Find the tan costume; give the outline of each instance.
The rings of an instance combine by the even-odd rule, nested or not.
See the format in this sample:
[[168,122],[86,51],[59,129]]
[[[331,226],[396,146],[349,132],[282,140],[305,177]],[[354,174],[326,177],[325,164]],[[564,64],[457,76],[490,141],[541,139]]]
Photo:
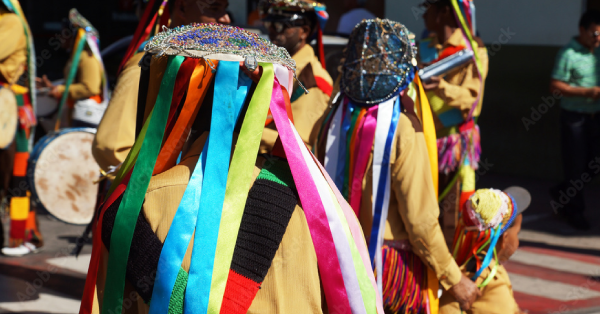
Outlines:
[[[496,274],[489,284],[481,289],[482,295],[472,305],[471,309],[465,312],[461,312],[458,302],[447,291],[443,294],[440,300],[440,309],[439,314],[459,314],[463,313],[474,314],[516,314],[520,313],[519,307],[515,301],[513,294],[512,287],[508,274],[505,268],[499,265]],[[492,265],[484,270],[476,282],[478,285],[482,283],[484,279],[488,277],[492,268]],[[470,277],[472,273],[465,274]],[[495,264],[494,260],[491,265]]]
[[[94,56],[90,49],[86,49],[81,54],[75,78],[73,84],[70,85],[69,90],[69,98],[74,101],[90,98],[102,94],[102,67],[98,60]],[[68,77],[71,64],[71,60],[66,64],[64,72],[65,78]],[[60,94],[64,93],[65,85],[60,85],[56,87]]]
[[[315,252],[304,213],[300,206],[296,206],[293,214],[274,259],[271,267],[248,313],[323,313],[322,295]],[[187,185],[208,135],[207,132],[193,144],[191,149],[182,159],[181,163],[169,170],[152,178],[147,191],[142,213],[159,239],[164,241]],[[134,294],[138,303],[123,313],[148,313],[149,307],[132,289],[131,285],[127,282],[125,295]],[[189,271],[193,242],[193,237],[182,264],[184,270]],[[98,297],[101,304],[104,284],[103,280],[98,280]],[[257,176],[265,160],[258,158],[253,177]],[[108,259],[101,261],[99,274],[105,273]],[[94,313],[100,313],[95,299]],[[99,279],[105,277],[98,275]],[[298,256],[304,257],[299,260]]]
[[23,73],[25,69],[27,60],[27,45],[26,38],[22,22],[20,20],[16,14],[10,13],[4,9],[0,9],[0,42],[2,43],[0,46],[0,71],[1,79],[5,83],[15,83]]
[[[313,48],[307,44],[302,48],[292,57],[296,62],[298,79],[303,83],[310,93],[302,95],[294,102],[292,95],[300,92],[301,88],[297,82],[294,83],[294,92],[289,96],[293,99],[291,105],[294,119],[294,123],[302,139],[311,147],[315,143],[322,123],[323,115],[327,108],[330,96],[323,91],[324,87],[320,87],[316,84],[322,84],[323,81],[331,86],[333,81],[328,73],[322,66],[315,54]],[[261,142],[261,153],[266,153],[271,151],[278,135],[273,121],[265,128]]]
[[[437,89],[428,93],[434,114],[434,118],[438,138],[448,135],[448,131],[437,115],[448,108],[455,108],[460,110],[464,119],[467,118],[471,108],[478,96],[483,100],[483,93],[479,95],[482,82],[480,79],[474,63],[469,64],[444,75]],[[450,47],[465,47],[465,41],[461,30],[457,28],[445,43],[441,44],[435,40],[431,43],[439,53]],[[488,72],[489,60],[486,47],[477,47],[478,54],[481,66],[480,70],[484,85]],[[474,117],[479,116],[482,108],[482,102],[480,101],[473,114]],[[433,94],[443,101],[442,102],[432,99]]]
[[107,109],[97,131],[92,148],[92,154],[100,166],[105,171],[109,171],[111,166],[116,166],[124,161],[135,141],[135,126],[138,96],[138,92],[141,69],[138,64],[144,54],[142,53],[136,53],[125,65],[122,72],[120,74]]

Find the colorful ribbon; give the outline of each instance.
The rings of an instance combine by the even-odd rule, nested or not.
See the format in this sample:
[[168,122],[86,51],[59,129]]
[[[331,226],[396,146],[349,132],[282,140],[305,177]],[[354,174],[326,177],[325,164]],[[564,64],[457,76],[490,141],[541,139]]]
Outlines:
[[79,62],[81,54],[84,48],[87,41],[85,38],[87,32],[82,28],[80,28],[77,34],[76,41],[71,60],[71,66],[65,84],[65,89],[62,96],[59,104],[58,111],[57,120],[55,126],[55,132],[60,128],[60,122],[62,115],[62,111],[67,101],[68,97],[69,88],[73,81],[77,72]]
[[230,160],[233,137],[233,132],[237,119],[245,100],[249,83],[241,86],[242,93],[238,96],[239,62],[221,61],[218,66],[216,75],[211,126],[208,142],[206,168],[202,188],[204,197],[200,199],[199,207],[197,213],[197,221],[191,262],[186,292],[184,309],[185,313],[207,313],[211,291],[211,284],[215,262],[215,257],[225,196],[229,165],[226,161]]
[[102,309],[102,313],[120,312],[122,307],[126,267],[134,229],[143,203],[145,194],[158,156],[164,133],[176,77],[180,66],[184,59],[181,55],[168,57],[167,70],[162,80],[161,86],[155,107],[156,112],[153,114],[128,186],[124,193],[123,198],[118,210],[111,239],[111,253],[109,257],[106,281],[106,286]]

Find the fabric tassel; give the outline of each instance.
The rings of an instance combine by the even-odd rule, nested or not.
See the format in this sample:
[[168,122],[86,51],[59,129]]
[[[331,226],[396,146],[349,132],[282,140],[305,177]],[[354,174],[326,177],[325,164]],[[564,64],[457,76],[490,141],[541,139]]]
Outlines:
[[472,127],[462,130],[457,134],[452,134],[438,139],[437,142],[439,161],[439,171],[445,174],[453,172],[464,162],[463,157],[463,152],[465,152],[465,157],[468,165],[477,170],[481,155],[480,134],[479,128],[477,125],[473,125]]
[[420,259],[420,258],[410,251],[404,250],[399,250],[385,244],[382,246],[383,256],[383,297],[385,310],[391,313],[422,314],[427,313],[429,301],[427,290],[428,281],[427,276],[427,268]]

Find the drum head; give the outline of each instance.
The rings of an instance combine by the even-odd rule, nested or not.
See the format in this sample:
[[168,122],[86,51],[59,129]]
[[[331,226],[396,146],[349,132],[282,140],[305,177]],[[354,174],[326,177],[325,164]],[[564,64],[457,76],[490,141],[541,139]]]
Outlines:
[[15,96],[10,89],[6,88],[0,88],[0,149],[4,149],[10,145],[14,139],[17,130],[18,116],[18,110],[16,101]]
[[86,224],[90,222],[93,216],[97,199],[98,187],[94,182],[99,177],[100,169],[92,155],[91,150],[94,134],[89,132],[74,130],[64,130],[39,143],[44,146],[35,161],[33,177],[34,192],[36,197],[46,210],[59,219],[72,224]]

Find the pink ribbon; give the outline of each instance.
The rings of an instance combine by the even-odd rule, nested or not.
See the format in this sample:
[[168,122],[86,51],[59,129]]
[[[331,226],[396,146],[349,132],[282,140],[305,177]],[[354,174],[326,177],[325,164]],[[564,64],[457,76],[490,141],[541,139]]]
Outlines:
[[377,123],[377,112],[378,106],[370,107],[364,117],[362,125],[360,127],[358,136],[359,142],[357,149],[357,154],[351,186],[350,199],[350,203],[357,217],[360,209],[362,194],[362,183],[373,145]]
[[355,214],[353,210],[342,195],[329,175],[323,167],[317,160],[313,154],[313,159],[319,167],[322,173],[331,187],[342,209],[349,226],[353,238],[356,244],[365,268],[368,270],[367,273],[374,290],[377,294],[377,312],[380,314],[384,314],[382,298],[378,290],[374,275],[372,271],[372,266],[365,240],[362,231],[362,229],[358,222]]
[[288,118],[280,85],[275,79],[270,108],[290,166],[310,231],[316,254],[321,278],[325,292],[326,299],[330,309],[335,308],[335,313],[352,313],[347,295],[341,270],[337,256],[331,256],[337,254],[326,214],[319,194],[316,185],[302,156],[301,149],[307,149],[299,146],[295,139],[290,120]]

